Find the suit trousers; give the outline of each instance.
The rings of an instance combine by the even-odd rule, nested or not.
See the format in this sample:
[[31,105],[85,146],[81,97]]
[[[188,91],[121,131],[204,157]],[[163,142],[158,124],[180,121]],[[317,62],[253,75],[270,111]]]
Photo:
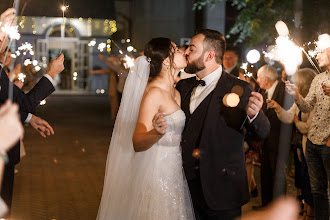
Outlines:
[[9,218],[12,204],[13,191],[14,183],[14,174],[15,166],[11,166],[13,165],[9,166],[5,166],[2,182],[1,189],[1,196],[5,203],[7,204],[9,212],[8,212],[6,216],[1,216],[4,217]]
[[211,210],[206,203],[201,184],[200,177],[199,177],[192,180],[188,180],[188,184],[190,191],[195,214],[196,220],[233,220],[241,216],[241,207],[233,208],[235,209],[217,211],[219,210]]

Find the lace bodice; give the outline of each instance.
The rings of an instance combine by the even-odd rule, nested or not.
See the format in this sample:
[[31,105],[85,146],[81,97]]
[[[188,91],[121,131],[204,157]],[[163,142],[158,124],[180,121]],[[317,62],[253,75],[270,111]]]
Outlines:
[[166,115],[167,126],[167,130],[165,135],[158,141],[158,145],[165,147],[165,146],[172,147],[176,147],[180,146],[181,139],[181,135],[184,128],[186,118],[184,112],[180,109],[173,113],[167,116]]

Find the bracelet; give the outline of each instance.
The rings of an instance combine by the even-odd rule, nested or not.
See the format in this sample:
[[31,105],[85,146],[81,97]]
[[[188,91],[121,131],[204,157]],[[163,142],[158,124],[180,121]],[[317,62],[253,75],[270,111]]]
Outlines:
[[2,158],[6,166],[7,163],[8,165],[9,159],[9,158],[7,154],[0,153],[0,158]]

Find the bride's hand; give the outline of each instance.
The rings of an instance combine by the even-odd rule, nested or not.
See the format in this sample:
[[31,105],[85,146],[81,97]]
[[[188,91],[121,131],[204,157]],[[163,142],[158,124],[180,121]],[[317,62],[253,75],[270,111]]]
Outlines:
[[165,117],[165,113],[158,112],[154,117],[152,121],[153,126],[157,132],[161,135],[164,135],[166,133],[167,125],[166,119]]

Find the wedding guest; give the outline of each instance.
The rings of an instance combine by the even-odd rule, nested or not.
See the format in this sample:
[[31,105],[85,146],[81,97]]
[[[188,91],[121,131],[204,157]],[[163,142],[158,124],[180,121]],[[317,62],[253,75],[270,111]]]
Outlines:
[[325,67],[326,71],[317,75],[313,80],[309,92],[305,98],[301,95],[297,87],[289,82],[286,82],[286,88],[289,93],[295,97],[295,101],[298,107],[302,112],[307,113],[314,110],[310,127],[308,134],[308,138],[306,146],[306,156],[312,192],[314,200],[315,219],[320,220],[329,220],[329,214],[328,183],[330,179],[330,97],[327,92],[330,85],[330,46],[327,49],[319,50],[317,55],[317,59],[320,67]]
[[[64,56],[65,55],[61,54],[52,60],[49,65],[45,75],[44,75],[30,92],[26,94],[14,85],[13,88],[13,101],[19,105],[19,111],[22,123],[32,120],[32,124],[35,120],[40,122],[44,126],[47,128],[47,126],[42,119],[35,117],[31,114],[39,104],[41,100],[45,99],[49,95],[55,90],[53,83],[53,78],[64,69],[63,61],[64,63]],[[9,212],[7,217],[10,217],[10,211],[12,200],[13,189],[14,179],[14,173],[15,165],[19,163],[20,159],[20,144],[19,142],[8,152],[9,162],[5,167],[4,176],[2,183],[1,196],[5,201],[9,208]],[[0,93],[0,104],[2,104],[8,99],[9,87],[9,79],[7,74],[0,65],[1,72],[0,83],[1,88]],[[35,125],[37,128],[40,124],[36,123]],[[3,45],[5,47],[8,45]]]
[[[1,120],[0,129],[0,182],[2,182],[3,175],[5,164],[8,163],[8,159],[7,152],[23,134],[24,130],[19,120],[18,113],[18,107],[16,104],[12,104],[9,100],[5,104],[0,107],[0,122]],[[0,217],[4,216],[8,209],[4,201],[0,197]],[[1,184],[0,187],[1,189]]]
[[[268,104],[269,107],[274,109],[277,114],[278,118],[284,123],[290,124],[294,123],[296,129],[293,135],[292,145],[296,145],[296,152],[297,158],[295,164],[300,164],[299,166],[295,166],[295,182],[296,187],[300,185],[302,198],[304,201],[304,214],[303,219],[310,219],[314,217],[313,202],[306,161],[305,157],[307,137],[308,131],[312,121],[313,115],[313,111],[306,113],[301,112],[295,103],[290,109],[286,111],[275,101],[271,100]],[[316,74],[313,70],[308,68],[303,68],[305,69],[300,69],[297,73],[293,75],[291,79],[297,87],[302,97],[306,97],[309,90],[312,82]]]
[[262,150],[261,167],[261,188],[262,206],[265,206],[278,196],[285,195],[286,191],[286,158],[290,144],[290,137],[284,137],[283,135],[291,134],[291,126],[283,123],[278,118],[274,109],[267,107],[267,102],[274,100],[286,110],[292,106],[293,102],[291,96],[285,93],[285,84],[280,80],[278,80],[278,75],[275,68],[265,65],[258,70],[258,76],[257,80],[261,89],[265,89],[264,96],[265,101],[262,109],[263,109],[270,122],[271,127],[270,132],[264,143]]
[[239,77],[239,68],[237,66],[238,60],[238,56],[235,51],[231,50],[226,50],[228,51],[225,51],[223,59],[223,65],[224,69],[226,72],[231,74],[235,76],[235,77]]

